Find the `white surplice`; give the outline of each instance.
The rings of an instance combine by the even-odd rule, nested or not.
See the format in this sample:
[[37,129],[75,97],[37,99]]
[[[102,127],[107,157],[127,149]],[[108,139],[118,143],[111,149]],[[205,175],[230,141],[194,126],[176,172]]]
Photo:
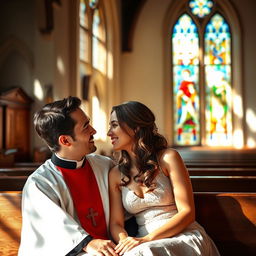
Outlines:
[[[22,224],[21,241],[18,256],[64,256],[77,246],[79,243],[89,235],[81,226],[74,207],[71,195],[61,173],[49,159],[37,169],[34,173],[30,175],[23,189],[22,200]],[[108,171],[114,165],[109,158],[94,154],[91,154],[86,156],[94,172],[99,187],[106,219],[107,228],[109,223],[109,209],[108,186]]]

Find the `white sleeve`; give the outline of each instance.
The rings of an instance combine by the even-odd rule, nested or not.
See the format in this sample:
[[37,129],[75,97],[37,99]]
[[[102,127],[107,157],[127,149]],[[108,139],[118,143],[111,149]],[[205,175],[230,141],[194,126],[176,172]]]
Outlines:
[[66,210],[61,202],[63,200],[54,189],[54,186],[50,186],[47,182],[40,180],[39,183],[35,183],[33,179],[27,180],[27,182],[23,190],[22,201],[22,229],[21,242],[19,250],[19,256],[35,255],[39,256],[52,255],[58,255],[62,256],[67,254],[89,235],[86,233],[80,225]]

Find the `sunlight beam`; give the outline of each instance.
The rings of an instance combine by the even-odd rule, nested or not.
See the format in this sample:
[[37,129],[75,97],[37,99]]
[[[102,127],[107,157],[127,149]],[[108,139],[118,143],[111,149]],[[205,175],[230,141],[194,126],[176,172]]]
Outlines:
[[35,78],[33,87],[34,95],[38,100],[42,101],[44,98],[44,94],[42,86],[39,80],[37,78],[36,80]]

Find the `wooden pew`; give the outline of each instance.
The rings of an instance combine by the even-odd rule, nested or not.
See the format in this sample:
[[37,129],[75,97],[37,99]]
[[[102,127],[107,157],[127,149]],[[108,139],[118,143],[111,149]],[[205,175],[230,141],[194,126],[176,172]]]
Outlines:
[[211,192],[256,192],[256,176],[219,176],[213,175],[215,176],[190,176],[194,192],[206,192],[204,191]]
[[[194,191],[197,217],[198,222],[202,224],[218,246],[222,256],[228,255],[256,255],[256,251],[255,244],[250,237],[255,237],[256,213],[256,165],[254,160],[249,158],[244,157],[241,161],[222,160],[212,159],[198,162],[195,158],[188,167]],[[0,243],[0,255],[17,255],[18,246],[17,243],[10,240],[11,234],[18,242],[20,238],[12,234],[17,234],[17,227],[21,224],[21,219],[17,217],[17,226],[8,225],[9,221],[15,223],[15,220],[2,217],[9,215],[8,209],[12,212],[12,204],[9,202],[20,202],[21,196],[21,191],[29,174],[33,172],[37,167],[33,165],[30,166],[22,165],[0,171],[0,220],[1,224]],[[13,216],[20,216],[20,209],[18,215],[10,213]],[[3,192],[6,190],[14,190],[11,192]],[[1,236],[4,231],[5,237]],[[5,209],[4,213],[1,209]]]
[[[198,166],[196,167],[188,167],[189,174],[192,176],[215,176],[213,175],[220,176],[256,176],[256,166],[248,167],[232,167],[220,166],[216,167]],[[0,176],[28,176],[34,172],[37,168],[35,167],[29,166],[25,167],[10,167],[0,168]]]
[[191,168],[200,168],[198,167],[205,168],[211,167],[218,168],[228,167],[233,168],[244,168],[248,167],[255,168],[256,164],[256,162],[252,161],[247,162],[225,161],[206,160],[204,161],[198,160],[200,161],[193,161],[187,160],[183,162],[185,163],[185,164],[188,169]]
[[196,212],[196,219],[205,229],[216,244],[222,256],[231,256],[240,255],[252,256],[256,255],[256,193],[213,193],[206,192],[202,193],[194,193]]
[[[206,192],[202,193],[194,193],[196,212],[196,219],[205,229],[214,241],[218,247],[222,256],[239,255],[253,256],[256,252],[256,244],[255,240],[256,234],[256,193],[217,193]],[[21,220],[20,203],[21,205],[21,191],[5,191],[0,193],[0,249],[0,255],[11,256],[17,255],[18,248],[20,240]]]
[[209,150],[201,148],[202,149],[185,149],[177,148],[177,150],[180,154],[188,168],[199,167],[233,167],[231,168],[238,167],[236,168],[243,167],[256,167],[256,149],[239,150],[233,149],[226,150],[222,149],[213,149]]
[[8,168],[0,168],[0,176],[28,176],[34,172],[36,168],[34,167],[10,167]]
[[199,160],[197,159],[205,160],[203,159],[210,160],[217,160],[234,161],[241,162],[256,161],[255,159],[256,149],[238,149],[228,148],[226,149],[222,148],[217,148],[211,147],[213,148],[200,147],[182,148],[176,147],[176,149],[184,159],[193,160]]
[[[198,166],[200,167],[189,167],[188,170],[190,175],[193,176],[256,176],[256,166],[254,167],[227,167],[223,166],[215,167],[209,167],[201,166],[203,167]],[[25,167],[10,167],[0,168],[0,176],[28,176],[34,172],[37,168],[32,166],[26,166],[28,167],[23,166]]]
[[5,192],[3,190],[0,194],[0,255],[7,256],[16,256],[17,254],[20,241],[21,221],[22,223],[21,210],[21,192],[17,191],[13,192],[14,191]]
[[[196,208],[196,219],[204,228],[217,245],[222,256],[239,255],[253,256],[256,255],[256,245],[255,241],[256,233],[256,193],[223,193],[202,192],[198,193],[194,193],[195,204]],[[2,191],[0,194],[0,255],[11,256],[17,255],[20,240],[21,220],[21,191]]]
[[[256,176],[190,176],[193,188],[193,191],[198,192],[202,192],[206,191],[211,192],[256,192]],[[15,191],[21,191],[26,181],[28,176],[0,176],[0,191],[10,190]]]
[[36,169],[43,163],[41,162],[16,162],[15,164],[14,162],[14,167],[20,168],[24,167],[22,168],[27,168],[27,167]]
[[0,191],[22,191],[23,188],[26,181],[28,177],[29,176],[0,176]]
[[256,166],[254,167],[189,167],[188,169],[190,177],[191,176],[256,176]]
[[8,168],[0,168],[0,191],[21,191],[23,188],[28,176],[34,172],[36,168],[34,167],[10,167]]

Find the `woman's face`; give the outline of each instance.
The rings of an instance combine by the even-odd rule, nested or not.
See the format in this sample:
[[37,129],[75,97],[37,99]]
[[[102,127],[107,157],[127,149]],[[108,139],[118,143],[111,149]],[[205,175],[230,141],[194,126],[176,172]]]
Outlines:
[[117,119],[116,113],[114,110],[111,114],[110,119],[110,126],[109,130],[107,134],[111,139],[112,144],[113,146],[113,150],[115,151],[126,150],[127,152],[131,152],[132,148],[134,132],[132,129],[127,126],[126,125],[126,130],[122,129],[122,128],[119,124],[118,120]]

